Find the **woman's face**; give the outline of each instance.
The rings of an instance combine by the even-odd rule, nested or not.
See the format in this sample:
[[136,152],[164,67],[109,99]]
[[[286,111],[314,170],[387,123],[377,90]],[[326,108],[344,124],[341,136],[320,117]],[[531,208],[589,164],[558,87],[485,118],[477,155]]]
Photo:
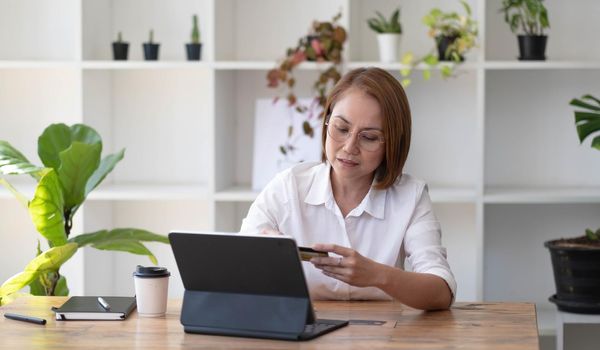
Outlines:
[[382,162],[385,151],[383,140],[382,119],[380,106],[374,98],[357,89],[348,89],[333,108],[329,122],[326,143],[326,156],[333,169],[332,176],[336,176],[339,180],[359,182],[372,182],[375,171]]

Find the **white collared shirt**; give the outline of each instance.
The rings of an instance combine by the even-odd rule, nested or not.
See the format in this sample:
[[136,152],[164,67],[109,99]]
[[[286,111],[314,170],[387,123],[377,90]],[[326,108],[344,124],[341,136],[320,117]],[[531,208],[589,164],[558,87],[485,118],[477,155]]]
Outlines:
[[[361,203],[344,218],[333,196],[330,179],[330,164],[326,163],[302,163],[278,174],[256,198],[242,224],[241,233],[258,233],[265,228],[271,228],[293,237],[299,246],[310,247],[317,243],[329,243],[352,248],[362,255],[382,264],[404,268],[404,257],[415,272],[434,274],[444,279],[452,291],[453,299],[456,294],[456,283],[446,258],[446,250],[441,244],[441,232],[440,225],[432,210],[432,206],[425,183],[407,174],[403,174],[392,186],[384,190],[378,190],[372,187]],[[309,262],[302,263],[312,299],[324,300],[392,299],[389,295],[374,287],[354,287],[323,274]]]

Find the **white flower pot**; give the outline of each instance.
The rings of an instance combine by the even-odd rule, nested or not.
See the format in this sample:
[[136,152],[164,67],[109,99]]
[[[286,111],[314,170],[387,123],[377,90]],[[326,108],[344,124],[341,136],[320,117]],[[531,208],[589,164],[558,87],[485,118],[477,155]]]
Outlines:
[[378,34],[377,37],[379,48],[379,56],[381,62],[390,63],[399,61],[399,53],[401,34],[386,33],[382,34]]

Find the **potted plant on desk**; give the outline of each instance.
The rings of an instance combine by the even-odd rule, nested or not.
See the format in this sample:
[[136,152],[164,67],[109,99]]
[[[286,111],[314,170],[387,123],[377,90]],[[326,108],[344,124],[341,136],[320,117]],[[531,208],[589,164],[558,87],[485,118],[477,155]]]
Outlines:
[[504,17],[505,21],[510,27],[512,32],[516,34],[522,32],[523,34],[518,35],[519,52],[520,52],[519,60],[545,60],[545,52],[547,41],[547,36],[543,34],[544,29],[549,28],[549,23],[547,10],[543,4],[542,0],[503,0],[502,7],[500,11],[504,12]]
[[398,54],[402,30],[399,18],[400,10],[398,7],[392,14],[389,21],[378,11],[376,13],[377,17],[368,19],[367,22],[370,28],[377,33],[380,61],[383,62],[389,63],[398,61]]
[[[566,239],[565,238],[548,241],[544,244],[550,251],[556,288],[556,294],[550,297],[550,301],[556,304],[559,310],[569,312],[589,314],[600,314],[600,229],[595,230],[587,229],[584,236]],[[600,131],[600,100],[590,95],[586,95],[578,99],[574,99],[569,103],[584,110],[575,110],[575,120],[578,136],[581,142],[593,134]],[[590,147],[600,150],[600,136],[594,136]]]
[[[37,230],[48,242],[48,249],[43,251],[38,240],[35,257],[22,271],[9,279],[0,286],[0,305],[4,305],[20,295],[19,291],[28,285],[32,295],[68,295],[67,279],[59,271],[62,265],[74,255],[79,248],[89,246],[97,249],[119,251],[148,256],[153,263],[157,263],[155,256],[142,242],[151,241],[169,243],[167,237],[136,228],[119,228],[71,236],[74,215],[83,204],[90,192],[98,186],[124,156],[124,149],[101,159],[102,143],[101,137],[94,129],[82,124],[77,124],[70,127],[64,124],[53,124],[46,128],[38,140],[38,154],[44,166],[40,167],[31,163],[27,158],[7,142],[0,140],[0,176],[0,183],[10,191],[28,211],[32,221]],[[7,181],[5,175],[29,175],[36,180],[37,184],[33,198],[29,200]]]

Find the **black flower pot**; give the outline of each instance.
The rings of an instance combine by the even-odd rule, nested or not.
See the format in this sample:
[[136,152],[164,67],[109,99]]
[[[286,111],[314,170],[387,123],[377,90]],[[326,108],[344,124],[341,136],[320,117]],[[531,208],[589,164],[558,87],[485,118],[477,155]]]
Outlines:
[[550,251],[556,288],[556,294],[550,297],[549,300],[557,305],[559,310],[568,312],[588,314],[600,314],[600,248],[575,246],[567,246],[556,244],[563,240],[548,241],[544,244]]
[[[438,57],[439,61],[457,61],[453,57],[452,52],[447,52],[449,46],[457,40],[458,36],[437,36],[436,38],[438,53]],[[464,61],[464,56],[459,55],[459,60],[460,62]]]
[[143,43],[144,56],[145,60],[158,60],[159,52],[159,48],[160,44],[152,43]]
[[187,43],[186,46],[187,60],[189,61],[196,60],[200,60],[201,58],[201,52],[202,44],[196,43]]
[[520,55],[519,60],[546,60],[545,53],[547,41],[547,36],[543,35],[538,35],[534,36],[530,35],[518,35],[518,39],[519,49]]
[[112,44],[113,52],[113,56],[114,60],[127,60],[128,56],[128,51],[129,43],[123,42],[113,42]]

